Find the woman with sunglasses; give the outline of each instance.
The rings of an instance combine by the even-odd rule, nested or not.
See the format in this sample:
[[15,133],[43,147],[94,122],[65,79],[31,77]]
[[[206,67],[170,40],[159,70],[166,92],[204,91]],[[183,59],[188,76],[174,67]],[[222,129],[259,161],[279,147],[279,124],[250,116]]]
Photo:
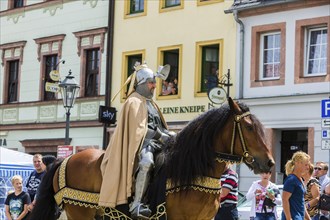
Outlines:
[[313,220],[319,220],[318,210],[317,207],[320,196],[320,188],[319,181],[315,178],[312,177],[314,167],[312,163],[310,163],[308,172],[307,172],[302,176],[306,187],[306,193],[304,196],[305,202],[305,206],[309,215],[312,219]]

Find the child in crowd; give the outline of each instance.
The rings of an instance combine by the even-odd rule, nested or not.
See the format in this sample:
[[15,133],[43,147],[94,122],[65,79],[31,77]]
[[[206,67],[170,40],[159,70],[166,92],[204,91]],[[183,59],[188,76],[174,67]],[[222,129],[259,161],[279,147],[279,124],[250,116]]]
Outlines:
[[275,184],[270,181],[271,172],[260,173],[260,180],[253,182],[246,196],[247,200],[253,200],[250,212],[250,219],[259,220],[274,220],[278,218],[276,209],[277,205],[281,205],[282,199],[278,188]]
[[28,204],[30,204],[30,199],[29,195],[25,192],[23,191],[22,184],[23,179],[20,175],[16,175],[12,177],[11,181],[14,188],[14,192],[8,195],[5,201],[5,213],[8,220],[25,220],[27,216],[28,212]]

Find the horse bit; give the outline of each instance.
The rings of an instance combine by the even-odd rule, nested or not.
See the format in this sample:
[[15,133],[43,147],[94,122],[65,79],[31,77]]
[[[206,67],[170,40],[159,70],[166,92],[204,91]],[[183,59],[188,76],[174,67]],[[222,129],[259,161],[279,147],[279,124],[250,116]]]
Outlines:
[[[247,116],[251,115],[251,113],[250,112],[246,112],[240,115],[235,115],[234,119],[234,123],[232,135],[231,144],[231,153],[229,154],[224,153],[216,152],[216,161],[221,162],[225,161],[233,163],[241,163],[243,158],[247,164],[251,164],[255,161],[254,160],[253,156],[248,153],[241,127],[241,123],[240,125],[241,119],[242,119]],[[243,156],[234,155],[234,145],[236,133],[236,128],[237,126],[242,149],[243,147]],[[249,161],[248,158],[252,158]]]

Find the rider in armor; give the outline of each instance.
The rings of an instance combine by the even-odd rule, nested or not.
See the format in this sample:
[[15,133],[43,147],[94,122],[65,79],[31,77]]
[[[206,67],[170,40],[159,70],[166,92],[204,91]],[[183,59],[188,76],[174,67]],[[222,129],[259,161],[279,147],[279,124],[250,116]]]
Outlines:
[[146,102],[147,104],[148,115],[147,132],[142,145],[142,148],[139,154],[139,168],[136,179],[135,186],[135,192],[134,201],[131,203],[130,210],[132,217],[140,217],[140,218],[144,216],[148,217],[151,215],[151,211],[146,204],[140,203],[146,190],[149,182],[149,173],[154,165],[154,153],[162,148],[162,146],[169,138],[171,134],[170,133],[163,124],[161,119],[159,110],[155,106],[152,100],[154,90],[156,81],[155,82],[155,77],[151,69],[147,68],[143,68],[137,72],[137,81],[136,92],[143,96],[147,98]]
[[[130,111],[136,111],[136,117],[131,119],[121,119],[120,121],[124,120],[124,123],[133,127],[137,124],[142,125],[136,127],[143,127],[141,138],[138,133],[135,137],[137,144],[133,161],[129,161],[128,164],[133,163],[136,155],[138,158],[138,168],[135,180],[135,187],[133,184],[132,186],[134,193],[134,199],[130,206],[129,210],[133,219],[137,218],[142,219],[149,219],[151,212],[147,204],[142,203],[143,198],[149,183],[149,175],[154,166],[154,153],[161,149],[170,136],[174,135],[174,132],[168,131],[167,126],[159,109],[152,99],[156,85],[155,74],[145,64],[137,67],[134,83],[135,92],[129,95],[125,103],[128,106],[124,106],[122,115]],[[111,144],[111,140],[105,154],[101,167],[103,174],[103,179],[106,178],[107,168],[102,168],[109,160],[109,165],[113,166],[107,154],[110,148],[115,148],[116,144]],[[106,203],[109,207],[110,202],[102,202],[102,188],[109,190],[104,180],[103,180],[100,195],[100,199],[99,204],[106,206]],[[117,197],[115,205],[121,203]],[[116,137],[118,132],[115,131],[112,139]],[[129,171],[126,175],[134,175],[134,169],[131,174]],[[132,120],[137,120],[132,126]],[[119,122],[116,130],[120,129]],[[123,131],[121,135],[125,136]],[[130,193],[125,193],[129,196],[130,196]],[[141,115],[142,119],[138,119]],[[124,140],[122,143],[126,143]],[[127,146],[131,146],[129,143]]]

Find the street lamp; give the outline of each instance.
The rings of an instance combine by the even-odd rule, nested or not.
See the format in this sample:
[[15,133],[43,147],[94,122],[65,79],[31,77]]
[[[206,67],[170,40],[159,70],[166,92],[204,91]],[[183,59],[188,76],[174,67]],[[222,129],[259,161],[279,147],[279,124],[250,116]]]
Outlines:
[[65,145],[69,145],[69,134],[70,116],[70,110],[73,106],[76,98],[79,91],[80,87],[74,79],[74,76],[70,75],[73,73],[69,69],[69,73],[66,77],[59,85],[60,88],[63,101],[63,105],[66,110],[66,121],[65,140]]

